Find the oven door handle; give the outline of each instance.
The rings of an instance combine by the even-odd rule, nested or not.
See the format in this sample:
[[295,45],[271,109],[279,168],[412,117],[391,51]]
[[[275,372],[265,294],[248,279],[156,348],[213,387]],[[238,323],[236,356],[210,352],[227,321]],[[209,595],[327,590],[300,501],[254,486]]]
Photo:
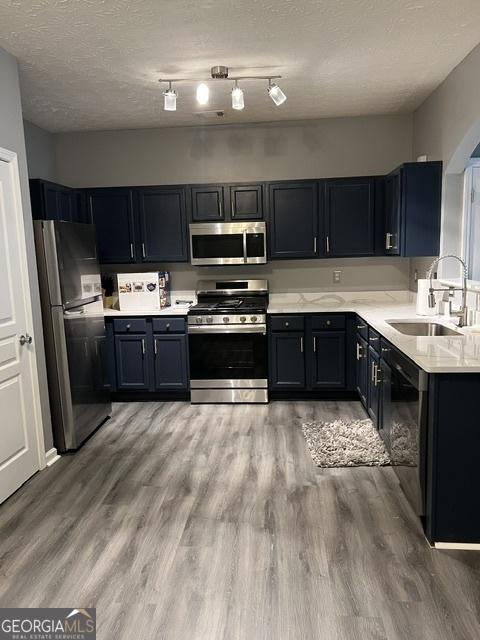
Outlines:
[[232,334],[253,333],[266,335],[266,324],[259,324],[257,325],[227,325],[192,326],[188,326],[188,334]]

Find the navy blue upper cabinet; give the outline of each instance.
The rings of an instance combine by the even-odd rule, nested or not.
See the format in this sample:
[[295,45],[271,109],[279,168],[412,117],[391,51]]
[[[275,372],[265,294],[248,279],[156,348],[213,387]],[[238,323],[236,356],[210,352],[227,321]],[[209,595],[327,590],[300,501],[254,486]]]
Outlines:
[[87,208],[89,217],[96,227],[97,239],[99,254],[99,262],[104,263],[128,263],[137,261],[137,251],[135,237],[133,195],[132,190],[125,188],[115,188],[113,189],[95,189],[87,191]]
[[385,178],[385,254],[390,255],[399,255],[407,257],[438,255],[439,251],[441,210],[442,170],[442,162],[429,162],[406,163]]
[[38,179],[29,180],[31,201],[33,219],[76,221],[76,199],[75,190],[51,182]]
[[188,260],[187,241],[187,225],[185,203],[185,190],[181,187],[167,187],[165,188],[143,188],[137,190],[142,260],[148,262],[158,262],[162,261],[177,262]]
[[318,187],[316,181],[302,181],[300,182],[288,182],[272,183],[268,184],[269,250],[270,258],[275,259],[298,258],[313,258],[318,256],[318,224],[319,220],[318,201]]
[[197,185],[190,187],[191,205],[191,214],[193,222],[208,221],[212,222],[219,221],[223,221],[225,217],[224,186],[220,185]]
[[235,221],[254,220],[262,220],[264,215],[264,188],[262,184],[255,184],[251,185],[229,185],[228,189],[230,205],[229,211],[231,220]]
[[348,256],[365,256],[374,255],[375,229],[375,178],[366,177],[364,178],[341,178],[325,180],[322,184],[324,199],[324,219],[325,241],[324,251],[327,257]]

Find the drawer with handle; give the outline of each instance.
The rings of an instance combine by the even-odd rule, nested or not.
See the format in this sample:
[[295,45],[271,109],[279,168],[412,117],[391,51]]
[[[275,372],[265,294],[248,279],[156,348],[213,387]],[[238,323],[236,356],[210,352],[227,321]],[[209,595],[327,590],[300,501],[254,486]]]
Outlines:
[[185,318],[171,318],[153,318],[152,324],[154,333],[185,333]]
[[144,318],[120,318],[122,319],[114,318],[113,323],[115,333],[147,333],[147,320]]
[[344,315],[331,315],[324,314],[320,315],[312,316],[311,321],[311,325],[313,330],[334,330],[345,329],[346,323]]
[[286,315],[284,316],[271,316],[271,329],[274,331],[302,331],[304,328],[304,315]]
[[366,322],[359,316],[357,315],[355,320],[356,324],[355,326],[356,328],[356,332],[360,335],[366,340],[368,340],[368,326]]
[[374,350],[377,354],[380,354],[380,347],[381,349],[380,340],[380,336],[375,330],[370,327],[368,329],[368,342],[369,344]]

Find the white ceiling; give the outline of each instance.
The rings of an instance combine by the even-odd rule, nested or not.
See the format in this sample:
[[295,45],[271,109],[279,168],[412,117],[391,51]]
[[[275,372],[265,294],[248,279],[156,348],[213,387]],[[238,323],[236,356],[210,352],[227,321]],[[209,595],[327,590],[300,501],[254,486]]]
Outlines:
[[[476,0],[84,0],[14,0],[0,3],[0,45],[19,59],[25,118],[50,131],[58,131],[175,126],[205,123],[231,123],[309,119],[324,117],[409,112],[415,109],[480,40],[480,2]],[[237,74],[281,74],[285,78],[279,82],[289,98],[285,104],[276,108],[266,94],[264,83],[244,82],[246,110],[234,113],[230,107],[230,83],[212,81],[210,108],[227,109],[224,119],[204,120],[195,115],[194,84],[178,86],[178,112],[164,113],[158,76],[207,77],[212,64],[227,64]]]

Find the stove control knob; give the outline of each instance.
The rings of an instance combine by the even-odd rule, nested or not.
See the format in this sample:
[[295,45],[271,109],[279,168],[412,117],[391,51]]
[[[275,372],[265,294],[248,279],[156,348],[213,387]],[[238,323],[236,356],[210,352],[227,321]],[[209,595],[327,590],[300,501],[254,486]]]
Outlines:
[[223,318],[223,322],[225,323],[229,323],[230,319],[228,316],[224,316]]
[[202,316],[197,316],[196,321],[199,324],[201,324],[203,320]]
[[213,318],[212,316],[208,316],[206,317],[206,321],[208,324],[212,324],[213,322]]
[[257,316],[251,316],[250,320],[254,323],[257,322],[257,318],[258,320]]
[[247,322],[246,321],[246,317],[245,316],[241,316],[240,318],[240,322],[243,323]]

